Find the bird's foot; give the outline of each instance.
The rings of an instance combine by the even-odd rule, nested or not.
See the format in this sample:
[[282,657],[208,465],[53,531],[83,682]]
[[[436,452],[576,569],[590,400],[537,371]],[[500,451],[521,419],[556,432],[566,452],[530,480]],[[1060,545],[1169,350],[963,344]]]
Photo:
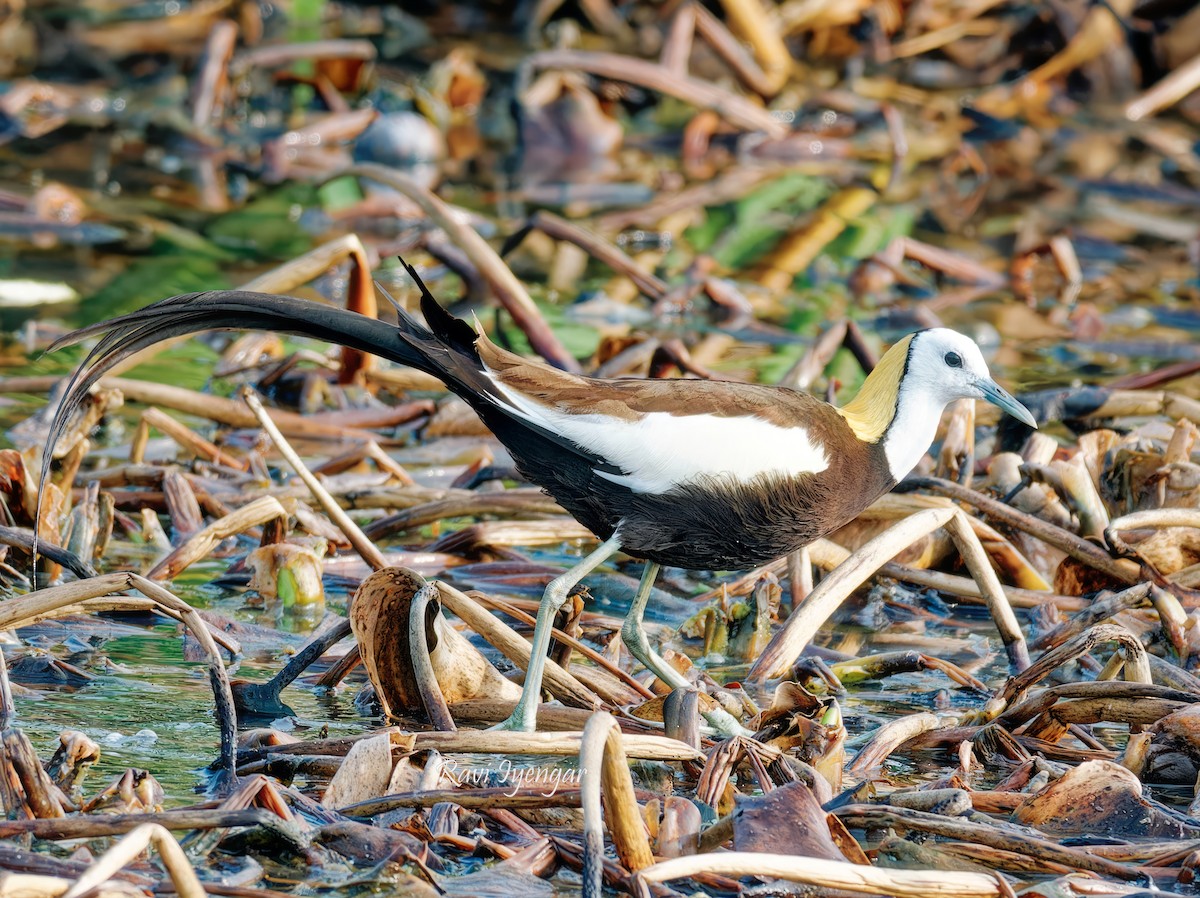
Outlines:
[[506,731],[531,733],[536,731],[536,712],[530,714],[525,712],[519,705],[507,719],[488,728],[489,731]]

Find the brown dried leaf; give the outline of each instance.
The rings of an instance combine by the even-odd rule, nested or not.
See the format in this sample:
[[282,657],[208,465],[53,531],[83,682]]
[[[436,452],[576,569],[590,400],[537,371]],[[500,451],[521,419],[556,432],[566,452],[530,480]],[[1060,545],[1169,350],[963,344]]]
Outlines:
[[[402,568],[388,568],[370,575],[360,586],[350,612],[350,621],[361,650],[366,670],[387,715],[424,708],[413,660],[410,622],[411,608],[416,594],[427,582],[413,571]],[[435,600],[426,606],[425,637],[434,676],[446,702],[450,704],[480,697],[515,700],[520,697],[520,687],[503,677],[445,618]]]
[[737,796],[733,822],[734,830],[734,850],[794,855],[840,861],[853,860],[844,854],[831,834],[829,815],[825,812],[809,787],[801,782],[793,782],[760,796]]
[[1148,782],[1191,784],[1195,782],[1200,771],[1200,705],[1191,705],[1162,718],[1147,730],[1152,736],[1151,745],[1147,748],[1143,776]]
[[1141,781],[1130,771],[1111,761],[1095,760],[1080,764],[1032,796],[1014,811],[1013,820],[1058,835],[1077,834],[1170,838],[1195,837],[1196,829],[1173,817],[1166,809],[1143,798]]
[[393,764],[391,739],[388,733],[382,734],[355,742],[347,754],[342,764],[330,782],[322,798],[322,803],[331,808],[337,808],[385,795],[391,778]]

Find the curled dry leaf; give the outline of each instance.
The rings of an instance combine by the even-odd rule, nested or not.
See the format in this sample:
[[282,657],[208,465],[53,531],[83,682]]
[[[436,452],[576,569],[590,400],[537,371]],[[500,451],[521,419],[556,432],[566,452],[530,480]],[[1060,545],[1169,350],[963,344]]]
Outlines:
[[1194,784],[1200,771],[1200,705],[1191,705],[1162,718],[1150,728],[1151,742],[1145,753],[1143,776],[1148,782],[1165,783]]
[[853,839],[848,840],[854,847],[847,852],[848,842],[842,838],[845,826],[824,811],[811,789],[803,782],[792,782],[759,796],[737,795],[733,823],[733,846],[736,851],[767,852],[867,864],[868,860]]
[[267,599],[278,597],[286,609],[303,610],[305,614],[319,619],[324,610],[325,598],[322,578],[323,570],[322,560],[327,544],[321,537],[305,540],[298,538],[285,543],[262,546],[248,554],[245,563],[253,572],[249,587]]
[[1136,551],[1138,555],[1163,575],[1170,575],[1200,562],[1200,530],[1190,527],[1167,527],[1147,532],[1141,531],[1122,534],[1126,542]]
[[329,784],[322,799],[323,804],[332,808],[342,807],[386,794],[392,775],[393,761],[390,734],[385,733],[355,742]]
[[699,846],[699,833],[703,826],[700,811],[696,804],[682,796],[668,795],[661,800],[652,798],[643,808],[642,812],[655,855],[661,857],[676,857],[697,853]]
[[163,788],[153,776],[145,770],[128,769],[103,791],[86,803],[81,809],[85,813],[93,813],[101,811],[119,814],[152,813],[161,811],[165,795]]
[[80,788],[82,780],[93,765],[100,760],[101,751],[98,745],[86,734],[73,730],[64,730],[60,735],[60,744],[46,767],[47,772],[59,788],[77,803],[81,796]]
[[1058,835],[1073,834],[1132,836],[1147,838],[1195,838],[1200,828],[1189,825],[1170,813],[1169,809],[1143,798],[1141,781],[1131,771],[1111,761],[1092,760],[1071,769],[1032,796],[1014,811],[1013,820]]
[[[359,644],[366,669],[386,715],[394,715],[423,708],[410,637],[410,616],[414,598],[427,582],[413,571],[402,568],[386,568],[367,577],[357,590],[350,614],[351,625]],[[451,626],[442,613],[440,603],[434,600],[427,604],[424,624],[430,662],[437,684],[447,704],[479,698],[515,700],[520,696],[520,688],[500,674],[467,639]]]
[[772,748],[794,753],[796,757],[813,767],[824,776],[835,794],[841,790],[844,768],[846,731],[837,702],[831,698],[817,699],[797,683],[783,682],[776,690],[772,707],[760,715],[757,739]]

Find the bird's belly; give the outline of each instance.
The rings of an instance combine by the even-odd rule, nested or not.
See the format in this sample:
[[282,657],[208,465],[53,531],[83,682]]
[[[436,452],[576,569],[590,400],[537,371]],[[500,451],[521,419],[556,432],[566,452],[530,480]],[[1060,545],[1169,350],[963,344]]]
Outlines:
[[690,484],[661,495],[633,494],[623,504],[619,533],[625,552],[668,566],[709,570],[741,570],[764,564],[802,547],[844,525],[892,484],[884,483],[853,491],[836,488],[831,477],[809,476],[801,478],[761,478],[749,484],[731,484],[716,479]]
[[573,517],[602,539],[608,539],[619,529],[623,549],[629,554],[668,566],[696,570],[742,570],[773,561],[843,526],[894,484],[881,454],[835,455],[828,470],[800,476],[762,475],[748,482],[717,476],[699,478],[662,493],[640,493],[596,473],[590,460],[567,454],[544,440],[531,439],[527,430],[509,434],[507,419],[488,421],[508,447],[523,474],[553,496]]

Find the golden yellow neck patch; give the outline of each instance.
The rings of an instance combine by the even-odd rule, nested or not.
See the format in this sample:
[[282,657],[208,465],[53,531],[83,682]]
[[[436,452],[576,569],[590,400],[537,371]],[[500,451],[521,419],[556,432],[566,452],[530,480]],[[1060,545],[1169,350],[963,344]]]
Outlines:
[[892,421],[895,414],[900,385],[913,335],[909,334],[899,341],[889,349],[866,379],[856,397],[843,408],[838,410],[859,440],[870,443],[877,443]]

